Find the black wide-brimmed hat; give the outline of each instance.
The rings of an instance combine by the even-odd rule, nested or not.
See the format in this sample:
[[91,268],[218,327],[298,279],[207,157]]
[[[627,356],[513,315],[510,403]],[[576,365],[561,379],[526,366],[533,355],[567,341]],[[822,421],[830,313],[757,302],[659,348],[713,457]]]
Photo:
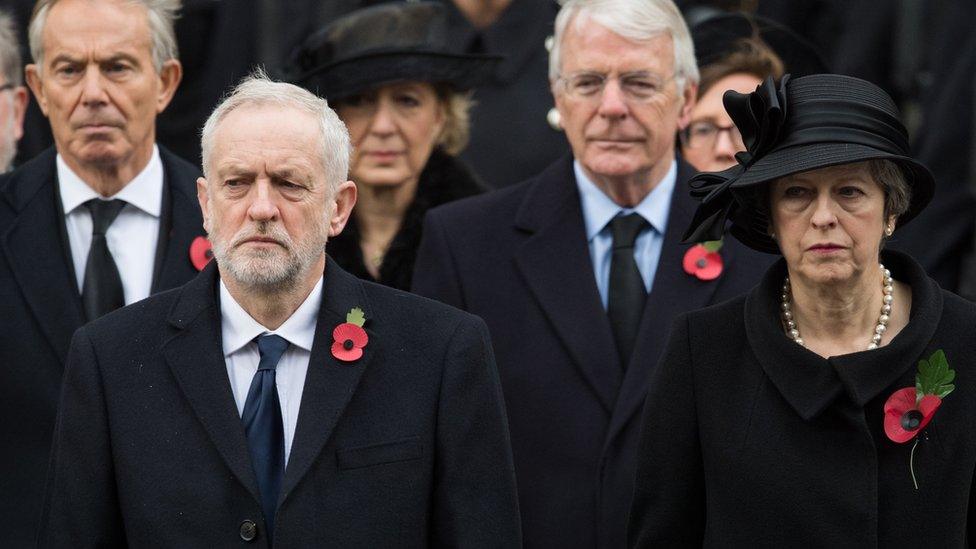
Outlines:
[[783,62],[785,72],[790,73],[795,77],[828,72],[828,67],[814,45],[784,26],[763,17],[741,13],[722,13],[707,18],[695,24],[690,30],[694,45],[698,65],[701,69],[720,60],[738,50],[740,40],[752,38],[762,40]]
[[398,2],[379,5],[355,11],[334,21],[305,40],[293,56],[286,72],[286,79],[328,99],[340,99],[390,82],[412,80],[447,83],[457,90],[469,90],[485,80],[501,57],[496,56],[463,54],[451,51],[447,43],[447,18],[444,6],[431,2]]
[[800,172],[875,159],[886,159],[895,162],[902,171],[911,190],[911,200],[908,210],[899,217],[897,226],[903,226],[920,212],[932,198],[935,186],[934,177],[924,165],[911,158],[907,131],[900,121],[898,109],[891,98],[881,89],[870,82],[842,75],[821,74],[792,79],[787,74],[778,85],[769,77],[750,94],[742,94],[729,90],[723,97],[725,108],[742,135],[747,150],[736,154],[737,165],[721,172],[701,173],[691,179],[692,195],[702,201],[685,236],[686,243],[721,239],[728,221],[732,221],[730,233],[752,249],[770,253],[779,253],[779,249],[768,233],[769,219],[755,208],[750,187]]

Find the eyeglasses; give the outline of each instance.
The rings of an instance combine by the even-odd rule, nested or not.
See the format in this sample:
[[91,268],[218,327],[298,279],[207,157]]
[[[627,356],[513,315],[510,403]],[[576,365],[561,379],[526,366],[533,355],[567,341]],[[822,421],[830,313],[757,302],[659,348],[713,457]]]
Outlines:
[[595,72],[579,72],[564,76],[560,76],[559,81],[563,84],[566,94],[579,99],[594,100],[601,97],[608,80],[616,79],[625,99],[635,102],[648,102],[664,94],[667,83],[674,79],[676,75],[666,78],[644,71],[635,71],[621,74],[615,77]]
[[719,134],[728,131],[729,137],[736,149],[744,150],[745,146],[740,131],[734,125],[724,126],[719,126],[709,121],[701,121],[699,122],[693,122],[684,130],[680,134],[682,139],[682,143],[687,147],[693,149],[709,149],[713,148],[717,142]]

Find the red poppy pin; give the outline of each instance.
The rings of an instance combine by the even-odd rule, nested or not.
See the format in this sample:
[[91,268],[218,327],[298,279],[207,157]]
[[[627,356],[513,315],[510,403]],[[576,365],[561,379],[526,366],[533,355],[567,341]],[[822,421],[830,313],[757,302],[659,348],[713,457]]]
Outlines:
[[887,400],[884,406],[884,430],[889,439],[897,443],[904,443],[915,438],[915,442],[911,450],[909,464],[914,487],[919,489],[914,472],[914,455],[918,442],[917,436],[929,423],[945,397],[954,390],[955,371],[950,369],[944,352],[940,349],[936,351],[928,358],[919,361],[915,387],[908,387],[895,391]]
[[683,267],[686,273],[704,281],[710,281],[716,279],[721,275],[723,268],[723,261],[721,256],[718,252],[721,248],[723,244],[722,240],[709,241],[698,244],[688,249],[683,259]]
[[210,242],[206,237],[198,236],[192,242],[189,250],[189,254],[191,262],[196,269],[200,271],[212,260],[213,256],[212,246]]
[[331,349],[332,355],[337,359],[344,362],[353,362],[363,356],[363,349],[368,342],[368,336],[363,327],[366,320],[363,311],[358,307],[350,310],[344,323],[337,325],[333,331],[333,343]]

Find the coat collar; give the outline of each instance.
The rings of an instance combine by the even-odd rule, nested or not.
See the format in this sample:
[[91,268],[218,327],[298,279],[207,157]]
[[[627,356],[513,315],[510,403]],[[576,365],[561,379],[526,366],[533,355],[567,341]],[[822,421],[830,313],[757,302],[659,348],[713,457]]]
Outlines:
[[591,264],[583,222],[578,190],[574,180],[571,156],[566,156],[539,175],[531,186],[516,215],[515,227],[531,234],[517,250],[515,256],[517,267],[581,373],[608,412],[612,410],[622,378],[622,370],[608,319],[601,302]]
[[839,397],[846,394],[851,401],[862,407],[887,389],[916,365],[918,359],[926,353],[942,314],[943,298],[938,286],[913,259],[899,252],[884,251],[882,261],[895,278],[910,285],[912,292],[912,306],[908,323],[890,343],[878,349],[837,356],[826,359],[796,344],[785,335],[780,320],[781,289],[786,273],[785,260],[781,259],[768,270],[761,283],[747,296],[745,306],[746,331],[749,343],[766,374],[784,397],[802,418],[809,420],[819,415]]
[[[218,451],[232,472],[257,500],[258,494],[243,428],[228,380],[222,349],[217,283],[218,269],[213,260],[197,277],[183,287],[167,318],[168,323],[178,331],[162,345],[162,352],[180,386]],[[367,319],[366,331],[372,341],[376,338],[371,326],[382,323],[368,300],[361,281],[343,271],[329,257],[324,274],[322,297],[296,431],[285,473],[279,505],[283,503],[308,471],[330,438],[373,355],[373,346],[367,344],[362,358],[351,364],[341,363],[331,355],[332,333],[334,327],[346,321],[346,315],[352,307],[361,307]]]
[[64,362],[72,334],[85,320],[68,252],[64,226],[64,216],[59,212],[54,148],[50,148],[9,175],[0,195],[13,212],[13,220],[4,234],[0,235],[4,255],[16,281],[42,332],[61,362]]

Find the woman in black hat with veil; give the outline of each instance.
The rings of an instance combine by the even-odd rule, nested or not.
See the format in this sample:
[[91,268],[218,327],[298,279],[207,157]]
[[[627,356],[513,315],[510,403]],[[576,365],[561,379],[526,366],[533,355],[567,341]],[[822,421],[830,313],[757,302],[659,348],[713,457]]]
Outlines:
[[465,148],[468,137],[469,90],[489,76],[499,57],[453,53],[448,47],[445,7],[431,2],[396,2],[358,10],[335,21],[307,39],[297,53],[289,70],[290,79],[328,100],[349,129],[354,149],[349,173],[359,190],[358,202],[344,232],[328,242],[328,252],[345,270],[363,278],[404,290],[409,289],[425,211],[444,203],[483,192],[487,189],[456,156]]
[[837,75],[814,75],[775,83],[771,78],[750,94],[726,93],[725,106],[743,136],[747,149],[737,157],[739,164],[723,172],[701,174],[692,180],[693,193],[703,200],[687,237],[690,241],[717,240],[729,224],[732,235],[756,250],[783,255],[748,295],[678,318],[647,395],[629,536],[631,547],[715,546],[786,547],[966,546],[976,514],[972,499],[976,453],[976,333],[976,306],[940,289],[910,257],[882,249],[896,228],[909,222],[930,201],[935,184],[928,170],[909,156],[908,139],[892,100],[872,83]]

